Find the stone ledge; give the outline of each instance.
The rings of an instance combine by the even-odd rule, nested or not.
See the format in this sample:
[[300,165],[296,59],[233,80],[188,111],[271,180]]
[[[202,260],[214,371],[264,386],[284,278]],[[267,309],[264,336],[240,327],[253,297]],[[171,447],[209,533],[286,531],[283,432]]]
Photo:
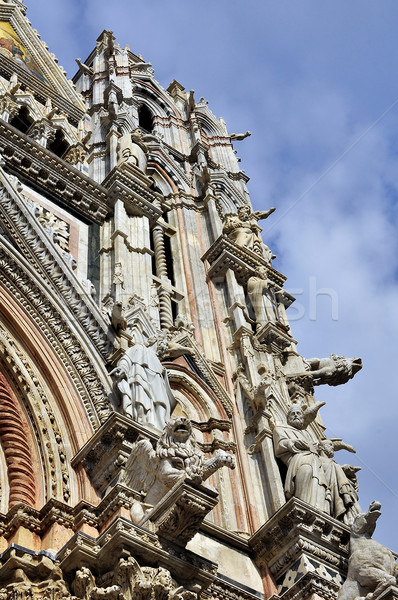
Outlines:
[[350,532],[349,527],[296,498],[292,498],[273,515],[249,540],[257,565],[267,565],[276,581],[282,581],[288,570],[304,555],[318,563],[322,564],[336,572],[345,575],[347,566],[349,538]]
[[223,234],[219,237],[205,253],[202,257],[202,261],[207,261],[210,263],[209,276],[213,279],[223,280],[227,269],[230,268],[234,271],[237,279],[240,284],[244,285],[249,277],[254,274],[255,268],[261,266],[267,268],[267,278],[281,288],[287,278],[273,268],[263,256],[236,244]]
[[107,204],[107,192],[103,187],[51,152],[3,120],[0,120],[0,152],[6,162],[6,168],[10,169],[33,185],[38,187],[39,191],[54,201],[66,206],[86,221],[102,224],[109,211]]

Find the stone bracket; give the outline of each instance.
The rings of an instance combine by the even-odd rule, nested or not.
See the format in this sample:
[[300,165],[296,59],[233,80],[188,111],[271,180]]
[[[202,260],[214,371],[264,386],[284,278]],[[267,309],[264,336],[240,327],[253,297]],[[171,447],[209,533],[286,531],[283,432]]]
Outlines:
[[235,274],[238,282],[243,286],[251,275],[253,275],[256,267],[262,266],[266,267],[268,279],[281,288],[286,280],[286,277],[270,266],[264,257],[248,249],[238,245],[233,242],[225,235],[221,235],[206,252],[202,257],[202,261],[208,261],[210,264],[209,275],[212,279],[223,280],[227,269],[231,268]]
[[193,484],[188,480],[174,486],[166,495],[143,520],[140,524],[143,525],[149,521],[153,526],[156,533],[160,536],[173,539],[174,542],[184,546],[189,542],[198,531],[205,517],[214,507],[218,502],[218,492],[204,486],[197,486]]
[[329,580],[330,584],[335,587],[341,585],[347,569],[348,547],[350,530],[348,526],[298,499],[292,498],[283,506],[256,532],[252,536],[249,541],[257,566],[267,565],[276,582],[280,593],[285,591],[284,586],[291,587],[287,582],[293,582],[307,573]]
[[71,461],[72,467],[76,468],[80,464],[82,464],[92,484],[99,493],[104,493],[108,487],[121,473],[132,448],[133,443],[142,437],[149,438],[154,444],[157,440],[157,435],[131,419],[115,412],[107,420],[75,456]]
[[297,345],[297,342],[290,334],[286,326],[278,322],[268,322],[256,332],[255,339],[261,344],[265,344],[270,347],[271,350],[278,352],[286,350],[292,343]]

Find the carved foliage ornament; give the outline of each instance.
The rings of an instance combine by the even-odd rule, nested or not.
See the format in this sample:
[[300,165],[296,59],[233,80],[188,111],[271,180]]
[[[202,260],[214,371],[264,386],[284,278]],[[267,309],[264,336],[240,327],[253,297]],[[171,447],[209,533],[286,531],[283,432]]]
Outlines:
[[196,593],[180,586],[175,582],[167,569],[160,567],[141,567],[133,557],[129,555],[127,559],[121,558],[116,565],[111,585],[107,587],[97,587],[95,579],[89,568],[83,566],[77,572],[72,586],[75,596],[81,600],[116,600],[120,598],[127,600],[193,600],[197,598]]

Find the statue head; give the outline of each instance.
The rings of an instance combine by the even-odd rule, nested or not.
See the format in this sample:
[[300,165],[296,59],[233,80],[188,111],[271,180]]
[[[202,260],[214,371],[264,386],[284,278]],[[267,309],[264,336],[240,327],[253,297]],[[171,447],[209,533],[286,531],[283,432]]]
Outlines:
[[188,418],[182,417],[178,417],[171,420],[166,424],[159,441],[160,444],[166,447],[171,447],[177,444],[185,444],[192,442],[195,446],[196,442],[193,432],[191,422]]
[[264,266],[258,266],[255,268],[254,275],[264,280],[268,279],[267,278],[267,268]]
[[332,458],[334,455],[334,446],[332,440],[326,439],[319,441],[319,447],[322,452],[329,458]]
[[244,206],[240,206],[237,211],[238,217],[242,220],[247,220],[249,217],[251,213],[251,208],[247,205],[242,205]]
[[355,536],[369,538],[371,537],[375,529],[377,520],[381,514],[380,507],[381,509],[381,504],[376,501],[372,501],[369,506],[367,512],[358,514],[355,517],[351,527],[352,534]]
[[287,413],[287,421],[288,425],[300,430],[305,428],[305,417],[303,408],[297,403],[293,403],[290,407]]

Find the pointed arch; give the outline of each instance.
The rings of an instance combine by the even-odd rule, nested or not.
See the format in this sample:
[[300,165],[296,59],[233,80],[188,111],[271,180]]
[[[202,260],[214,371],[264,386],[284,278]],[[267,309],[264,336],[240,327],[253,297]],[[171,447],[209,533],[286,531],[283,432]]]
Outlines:
[[[78,478],[69,466],[70,460],[94,433],[94,429],[80,392],[60,356],[54,349],[46,335],[13,296],[0,283],[0,372],[4,373],[0,382],[8,380],[3,389],[8,402],[7,406],[14,407],[10,412],[13,416],[13,430],[4,430],[11,440],[18,440],[21,457],[26,450],[26,440],[32,440],[28,443],[30,456],[35,457],[35,468],[27,463],[16,463],[14,472],[33,473],[34,484],[28,479],[16,488],[16,482],[12,477],[14,466],[9,463],[5,447],[3,443],[1,423],[7,423],[0,411],[0,438],[5,453],[10,485],[10,502],[23,501],[37,506],[52,498],[73,504],[80,498],[89,498],[91,493],[84,478]],[[18,413],[26,415],[23,427],[26,437],[14,436]]]

